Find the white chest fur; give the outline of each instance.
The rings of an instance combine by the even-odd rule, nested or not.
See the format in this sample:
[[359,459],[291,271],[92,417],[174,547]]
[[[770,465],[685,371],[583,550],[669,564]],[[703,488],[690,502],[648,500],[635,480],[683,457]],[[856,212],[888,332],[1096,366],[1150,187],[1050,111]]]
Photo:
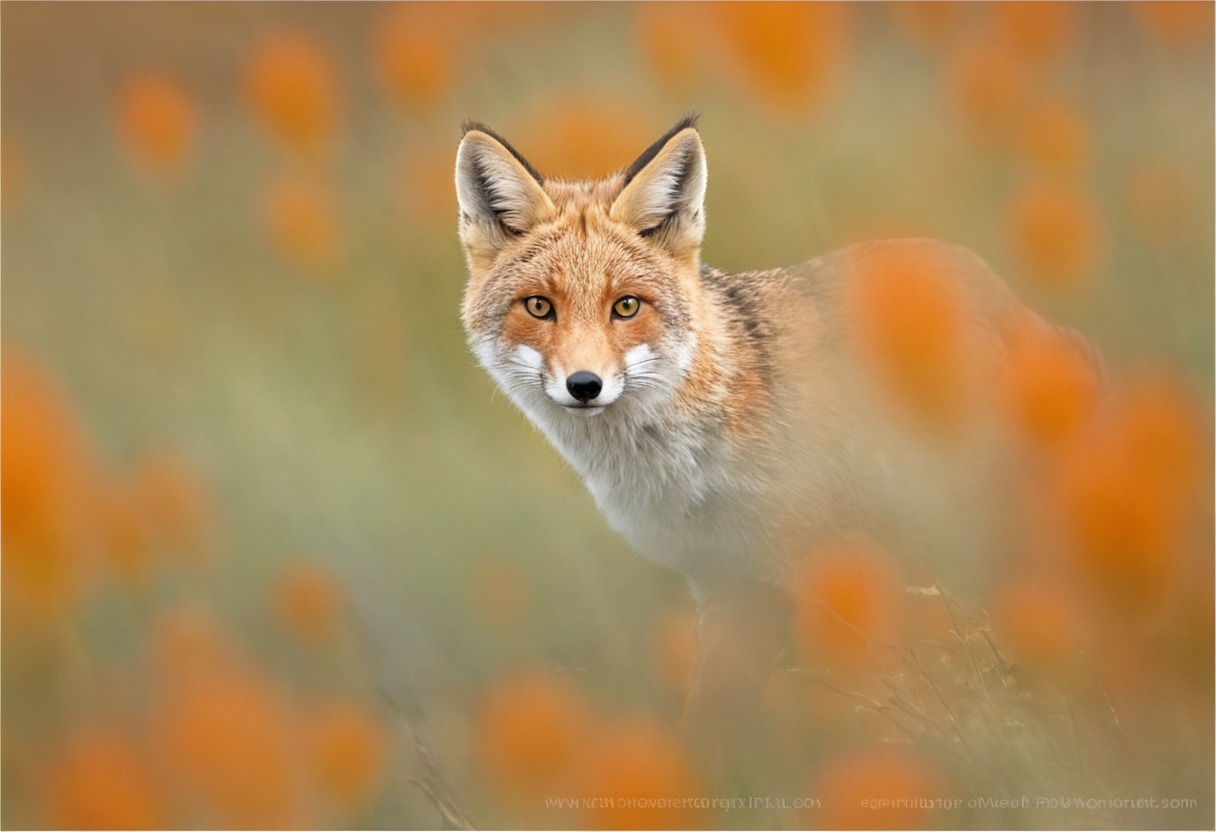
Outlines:
[[654,562],[677,570],[696,580],[755,574],[771,548],[762,505],[766,484],[746,461],[740,459],[714,429],[658,412],[633,410],[624,402],[591,419],[571,415],[542,405],[524,409],[581,476],[607,522],[641,554]]

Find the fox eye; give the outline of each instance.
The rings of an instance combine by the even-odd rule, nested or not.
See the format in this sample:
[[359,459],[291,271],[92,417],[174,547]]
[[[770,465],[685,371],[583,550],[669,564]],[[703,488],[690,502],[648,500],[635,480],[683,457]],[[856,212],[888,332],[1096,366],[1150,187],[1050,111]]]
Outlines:
[[641,303],[640,299],[631,295],[627,295],[617,300],[613,306],[613,312],[616,317],[628,319],[636,315],[640,309]]
[[547,299],[541,296],[531,296],[524,299],[523,303],[528,312],[534,317],[540,319],[550,318],[553,314],[552,303]]

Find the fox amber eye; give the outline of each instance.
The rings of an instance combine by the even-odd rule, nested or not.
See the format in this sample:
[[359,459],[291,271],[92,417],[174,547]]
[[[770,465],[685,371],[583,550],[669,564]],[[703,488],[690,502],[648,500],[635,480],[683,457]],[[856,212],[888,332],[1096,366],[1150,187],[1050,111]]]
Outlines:
[[528,312],[533,316],[539,319],[543,319],[549,317],[552,313],[552,303],[547,299],[540,296],[531,296],[524,299],[524,304]]
[[613,307],[613,311],[616,316],[622,318],[630,318],[636,315],[640,308],[641,302],[636,296],[625,296],[616,301]]

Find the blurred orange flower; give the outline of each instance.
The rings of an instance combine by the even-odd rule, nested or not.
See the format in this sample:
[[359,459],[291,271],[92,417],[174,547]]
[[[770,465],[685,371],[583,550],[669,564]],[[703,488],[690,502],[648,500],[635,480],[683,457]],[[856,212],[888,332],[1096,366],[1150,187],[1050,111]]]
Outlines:
[[452,29],[460,24],[446,14],[441,6],[425,3],[413,3],[397,6],[379,22],[373,33],[372,52],[378,77],[381,83],[397,102],[412,112],[426,112],[434,109],[451,87],[455,70],[455,46]]
[[1039,64],[1043,64],[1058,58],[1073,37],[1078,7],[1075,3],[1037,0],[1018,0],[1011,2],[985,4],[985,8],[992,15],[996,36],[1024,59]]
[[845,668],[854,668],[873,659],[884,648],[894,644],[899,632],[904,602],[902,587],[888,563],[866,543],[846,542],[833,549],[815,553],[809,557],[796,586],[797,615],[796,632],[804,648],[819,660]]
[[1001,380],[1004,405],[1016,431],[1027,441],[1046,450],[1058,449],[1063,442],[1077,435],[1094,411],[1099,390],[1099,381],[1095,367],[1079,347],[1063,333],[1036,322],[1025,326],[1010,337]]
[[653,141],[649,130],[639,122],[636,109],[613,101],[584,95],[552,103],[534,123],[541,126],[520,140],[520,146],[526,148],[527,156],[543,174],[556,178],[575,179],[597,178],[624,168]]
[[158,175],[179,173],[186,165],[193,149],[197,118],[197,107],[191,96],[176,78],[162,72],[145,72],[128,78],[120,92],[117,107],[118,129],[134,159],[149,172]]
[[317,647],[333,643],[340,631],[343,621],[345,598],[341,586],[329,572],[318,565],[304,562],[295,562],[283,569],[274,585],[272,605],[281,626],[290,634],[306,645]]
[[145,588],[149,580],[153,561],[151,531],[141,503],[141,496],[128,482],[113,480],[98,495],[107,540],[106,551],[110,568],[119,579],[135,588]]
[[1076,185],[1049,181],[1037,181],[1026,184],[1011,200],[1008,218],[1009,233],[1015,250],[1024,264],[1028,277],[1041,285],[1057,290],[1076,287],[1093,273],[1101,253],[1101,227],[1098,207],[1087,193]]
[[1168,380],[1146,380],[1127,386],[1107,420],[1071,450],[1062,466],[1058,483],[1059,503],[1065,512],[1067,527],[1079,563],[1095,588],[1127,612],[1135,607],[1160,601],[1179,573],[1180,544],[1188,526],[1202,470],[1211,470],[1211,450],[1202,438],[1198,409],[1185,389]]
[[161,612],[153,621],[150,630],[150,662],[154,678],[169,685],[183,684],[198,678],[210,678],[226,673],[239,666],[240,650],[220,619],[211,611],[201,606],[184,605]]
[[44,800],[46,819],[52,828],[73,829],[164,829],[171,825],[167,801],[156,771],[149,762],[147,751],[121,732],[111,727],[80,730],[55,752],[46,772]]
[[968,348],[963,330],[964,305],[951,281],[947,263],[920,245],[912,243],[860,249],[850,269],[850,311],[861,354],[879,381],[909,412],[933,428],[955,427],[966,402]]
[[276,251],[288,261],[302,266],[315,267],[330,265],[340,256],[342,243],[335,196],[328,188],[313,180],[294,178],[282,178],[270,183],[264,191],[262,208],[265,227],[269,238]]
[[1082,629],[1084,625],[1084,611],[1080,608],[1081,600],[1071,588],[1063,585],[1059,579],[1040,575],[1033,579],[1023,579],[1002,587],[993,602],[992,623],[1002,649],[1008,652],[1008,657],[1033,671],[1056,673],[1067,670],[1077,660],[1082,644]]
[[1091,162],[1092,140],[1090,126],[1085,116],[1077,106],[1060,98],[1043,97],[1029,107],[1020,124],[1020,150],[1026,161],[1035,169],[1047,175],[1060,176],[1076,176]]
[[159,706],[160,731],[170,775],[177,789],[191,800],[202,824],[244,828],[296,828],[304,823],[300,764],[302,751],[298,721],[286,697],[269,682],[245,670],[228,668],[225,672],[177,680]]
[[388,739],[383,728],[366,709],[345,701],[333,701],[313,713],[308,725],[312,763],[325,790],[347,816],[347,820],[368,808],[381,783],[388,754]]
[[636,47],[656,77],[673,93],[686,93],[702,72],[702,54],[698,46],[706,34],[700,31],[702,25],[701,16],[684,3],[652,2],[637,5],[634,12],[633,37]]
[[1211,471],[1211,448],[1203,437],[1211,433],[1209,420],[1203,419],[1201,407],[1186,383],[1167,375],[1141,377],[1126,385],[1116,426],[1118,439],[1144,481],[1182,503],[1191,501],[1203,476]]
[[4,346],[0,376],[0,444],[4,449],[0,462],[0,496],[3,524],[3,594],[6,613],[39,617],[63,614],[89,578],[92,556],[102,541],[96,499],[98,475],[82,432],[53,382],[38,364],[11,345]]
[[816,828],[833,829],[916,829],[936,826],[931,802],[946,795],[942,780],[933,766],[909,752],[896,749],[880,749],[855,752],[827,764],[813,780],[808,793],[823,796],[823,809],[807,817],[808,823]]
[[600,727],[589,741],[581,760],[574,793],[597,800],[582,811],[582,825],[587,828],[604,829],[670,829],[703,828],[707,820],[704,811],[678,805],[649,804],[646,799],[663,799],[698,798],[701,792],[676,737],[650,717],[638,715],[618,718]]
[[846,3],[723,2],[706,5],[703,12],[716,18],[719,35],[735,58],[735,64],[755,95],[783,111],[797,115],[810,114],[821,104],[836,82],[848,47],[851,11]]
[[1130,4],[1145,27],[1168,47],[1210,45],[1213,26],[1213,4],[1209,2],[1190,2],[1186,0],[1142,0]]
[[977,39],[965,44],[954,53],[946,67],[947,82],[960,117],[976,138],[990,145],[999,146],[1016,133],[1017,121],[1028,97],[1029,87],[1026,70],[1020,60],[1000,43],[985,39]]
[[553,788],[568,775],[570,766],[584,754],[583,743],[589,726],[590,712],[582,694],[564,678],[549,670],[530,670],[517,673],[499,681],[488,694],[480,709],[477,720],[477,753],[482,770],[496,786],[518,797],[531,797]]
[[307,159],[316,160],[328,150],[333,138],[339,107],[339,87],[333,60],[327,48],[318,40],[308,35],[292,33],[278,33],[265,38],[256,48],[247,67],[244,83],[246,97],[264,127],[290,150]]
[[1097,579],[1097,587],[1118,602],[1156,600],[1175,573],[1175,556],[1179,519],[1174,505],[1150,486],[1137,480],[1134,466],[1112,454],[1113,449],[1091,444],[1073,455],[1064,477],[1063,502],[1078,557],[1087,574]]
[[936,51],[942,49],[950,39],[962,29],[969,7],[963,4],[942,2],[935,0],[909,0],[905,2],[887,4],[885,8],[891,15],[896,28],[909,40]]

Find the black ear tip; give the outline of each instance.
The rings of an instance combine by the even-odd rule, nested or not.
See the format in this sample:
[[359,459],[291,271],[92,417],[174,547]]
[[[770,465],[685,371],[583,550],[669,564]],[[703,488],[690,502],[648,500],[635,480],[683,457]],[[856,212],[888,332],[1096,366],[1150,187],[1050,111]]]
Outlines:
[[460,126],[462,138],[470,132],[476,131],[488,133],[492,133],[486,125],[479,121],[471,119],[465,119]]
[[497,142],[518,161],[539,184],[543,184],[544,178],[507,140],[483,123],[475,120],[464,120],[461,125],[462,133],[462,140],[470,132],[476,131],[487,135]]
[[683,131],[690,128],[696,131],[699,115],[695,112],[690,112],[641,154],[623,173],[623,185],[627,185],[642,169],[654,159],[666,144]]

